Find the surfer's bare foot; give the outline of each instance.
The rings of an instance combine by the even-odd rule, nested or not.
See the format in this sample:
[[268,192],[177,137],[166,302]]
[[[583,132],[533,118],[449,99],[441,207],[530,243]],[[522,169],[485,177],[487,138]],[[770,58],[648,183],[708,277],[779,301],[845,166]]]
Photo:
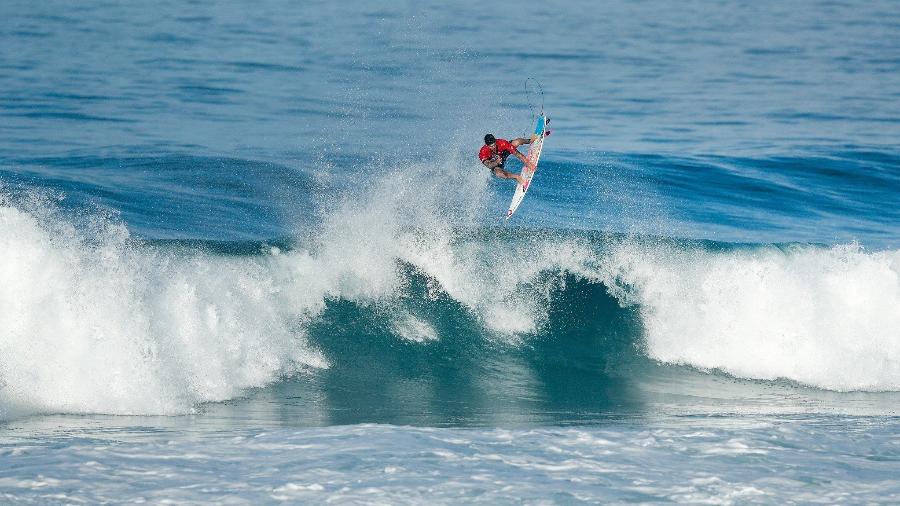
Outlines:
[[526,182],[525,178],[519,175],[519,176],[516,177],[516,179],[519,185],[525,186]]

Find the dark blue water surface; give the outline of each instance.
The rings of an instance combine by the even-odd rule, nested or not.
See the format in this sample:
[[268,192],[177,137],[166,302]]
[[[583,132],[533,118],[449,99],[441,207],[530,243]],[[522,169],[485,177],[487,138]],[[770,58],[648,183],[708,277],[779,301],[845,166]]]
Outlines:
[[[657,2],[538,6],[532,9],[495,6],[504,16],[485,15],[485,5],[359,4],[263,2],[253,7],[192,3],[123,4],[8,3],[4,6],[0,156],[5,181],[29,175],[28,187],[54,186],[82,199],[100,198],[121,209],[135,232],[148,236],[231,238],[292,231],[298,223],[280,223],[276,209],[310,205],[329,194],[311,194],[304,182],[312,173],[335,183],[330,189],[346,190],[345,178],[370,178],[395,167],[424,180],[448,173],[451,180],[483,173],[474,156],[484,132],[511,137],[530,129],[529,105],[540,105],[540,96],[525,94],[525,77],[535,77],[544,85],[543,101],[555,127],[539,180],[517,224],[602,229],[634,228],[638,213],[661,217],[683,235],[727,240],[844,242],[855,239],[874,248],[897,246],[898,132],[900,73],[898,15],[889,3],[806,2],[788,5],[776,2],[665,5]],[[188,212],[160,214],[174,203],[155,191],[161,185],[200,193],[179,203]],[[498,182],[496,196],[483,214],[496,215],[510,189]],[[197,224],[199,213],[208,214],[215,227]],[[244,200],[238,212],[229,203],[233,197]],[[646,232],[660,225],[637,220]],[[116,172],[116,177],[97,177],[103,170]]]
[[[0,499],[26,504],[148,501],[231,502],[543,503],[666,501],[694,503],[897,502],[897,406],[900,378],[900,11],[893,2],[808,1],[455,3],[391,2],[33,2],[6,0],[0,11]],[[509,223],[501,221],[515,186],[491,176],[476,158],[486,132],[510,139],[530,132],[541,108],[552,119],[539,170],[523,205]]]

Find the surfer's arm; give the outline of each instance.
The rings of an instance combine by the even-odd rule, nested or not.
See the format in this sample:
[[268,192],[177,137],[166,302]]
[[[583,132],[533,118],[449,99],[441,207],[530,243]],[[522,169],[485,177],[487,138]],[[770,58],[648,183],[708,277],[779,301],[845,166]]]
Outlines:
[[502,158],[496,155],[492,157],[484,160],[482,162],[487,168],[492,169],[501,165],[502,165]]

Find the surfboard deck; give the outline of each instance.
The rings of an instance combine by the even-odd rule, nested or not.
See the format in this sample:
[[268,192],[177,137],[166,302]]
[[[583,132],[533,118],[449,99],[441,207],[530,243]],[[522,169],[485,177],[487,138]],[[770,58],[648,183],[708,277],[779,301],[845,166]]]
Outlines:
[[506,220],[509,220],[518,208],[530,188],[532,179],[536,171],[542,150],[544,140],[549,133],[547,126],[550,120],[542,113],[537,119],[535,128],[526,158],[529,162],[523,169],[521,174],[525,179],[525,185],[518,184],[506,215]]

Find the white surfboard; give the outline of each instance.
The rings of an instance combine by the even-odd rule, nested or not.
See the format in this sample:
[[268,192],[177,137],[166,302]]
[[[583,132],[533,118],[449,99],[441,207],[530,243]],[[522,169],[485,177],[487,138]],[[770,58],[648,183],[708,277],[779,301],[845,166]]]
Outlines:
[[523,169],[521,173],[525,180],[525,185],[518,184],[506,215],[507,221],[512,216],[520,205],[530,187],[532,179],[536,170],[542,150],[544,139],[549,133],[547,126],[550,120],[542,113],[537,120],[535,129],[529,149],[526,158],[529,162]]

